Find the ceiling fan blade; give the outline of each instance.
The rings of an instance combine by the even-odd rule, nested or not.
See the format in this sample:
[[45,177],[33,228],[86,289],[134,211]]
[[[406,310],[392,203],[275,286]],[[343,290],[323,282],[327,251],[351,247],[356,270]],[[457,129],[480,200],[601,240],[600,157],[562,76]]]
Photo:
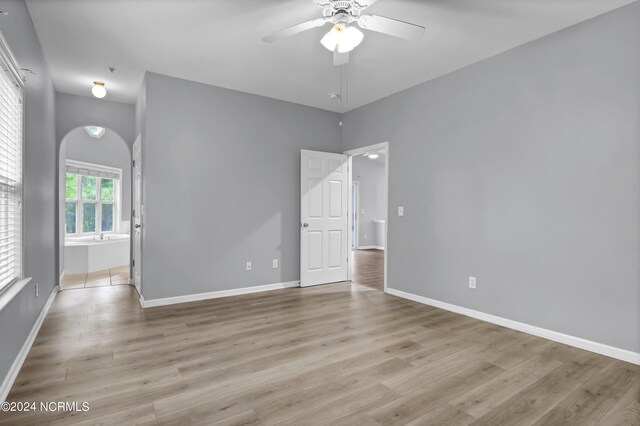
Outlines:
[[333,62],[335,66],[340,66],[345,64],[349,62],[349,52],[341,53],[336,49],[333,53]]
[[271,43],[281,39],[315,28],[320,27],[326,24],[327,20],[326,18],[318,18],[299,24],[295,25],[272,34],[263,38],[263,42]]
[[355,3],[362,9],[368,8],[369,7],[378,1],[376,0],[355,0]]
[[363,15],[358,19],[358,24],[361,28],[382,33],[409,40],[416,40],[421,38],[425,31],[425,27],[390,18],[374,15]]

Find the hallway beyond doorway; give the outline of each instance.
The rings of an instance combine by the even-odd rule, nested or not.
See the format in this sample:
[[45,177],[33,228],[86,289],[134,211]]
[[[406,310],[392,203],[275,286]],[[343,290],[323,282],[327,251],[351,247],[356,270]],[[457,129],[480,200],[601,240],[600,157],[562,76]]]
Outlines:
[[374,249],[356,249],[351,252],[352,271],[351,282],[359,284],[380,291],[384,291],[384,250]]

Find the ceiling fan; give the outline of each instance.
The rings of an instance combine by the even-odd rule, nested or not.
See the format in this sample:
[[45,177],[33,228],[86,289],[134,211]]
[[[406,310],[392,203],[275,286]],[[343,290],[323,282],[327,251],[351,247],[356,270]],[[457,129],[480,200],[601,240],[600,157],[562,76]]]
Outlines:
[[323,17],[304,22],[282,30],[263,38],[263,41],[270,43],[314,28],[321,27],[328,23],[333,25],[332,29],[320,40],[323,46],[334,53],[334,65],[342,65],[348,62],[350,52],[363,41],[364,35],[356,26],[368,30],[374,31],[409,40],[417,40],[424,34],[425,28],[422,26],[394,19],[375,15],[361,13],[378,0],[311,0],[323,9]]

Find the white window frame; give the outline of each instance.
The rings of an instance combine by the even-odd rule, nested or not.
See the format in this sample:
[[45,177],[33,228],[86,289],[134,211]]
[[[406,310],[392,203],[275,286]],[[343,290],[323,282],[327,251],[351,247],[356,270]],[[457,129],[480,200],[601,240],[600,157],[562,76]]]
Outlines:
[[[65,199],[65,237],[72,237],[87,236],[105,234],[117,234],[119,231],[121,212],[121,197],[122,169],[74,160],[67,160],[65,170],[65,188],[66,186],[66,173],[72,173],[76,175],[76,199]],[[96,208],[96,227],[95,231],[84,232],[82,225],[83,221],[83,208],[84,204],[95,204]],[[82,176],[92,177],[96,178],[96,200],[82,200]],[[76,224],[75,233],[66,233],[66,202],[76,202]],[[102,231],[102,205],[107,204],[113,205],[113,226],[111,231]],[[114,201],[105,201],[101,199],[101,179],[114,179]],[[104,177],[99,175],[105,173],[112,175],[117,175],[117,177]],[[72,172],[66,170],[70,166],[80,171]],[[82,174],[82,170],[87,171]]]
[[17,213],[15,217],[18,222],[13,228],[16,232],[14,249],[12,253],[7,253],[6,257],[14,256],[15,271],[13,275],[0,280],[0,295],[3,295],[2,300],[0,300],[0,307],[1,309],[8,300],[4,295],[12,286],[18,282],[26,284],[29,280],[24,278],[24,225],[24,213],[23,209],[24,191],[23,187],[24,177],[24,138],[25,130],[24,85],[25,79],[20,70],[21,69],[12,53],[6,40],[0,31],[0,65],[5,73],[9,78],[10,82],[15,85],[19,102],[21,106],[18,110],[19,131],[18,140],[18,151],[16,155],[20,157],[15,166],[20,168],[17,178],[19,181],[14,183],[15,192],[13,193],[17,195]]

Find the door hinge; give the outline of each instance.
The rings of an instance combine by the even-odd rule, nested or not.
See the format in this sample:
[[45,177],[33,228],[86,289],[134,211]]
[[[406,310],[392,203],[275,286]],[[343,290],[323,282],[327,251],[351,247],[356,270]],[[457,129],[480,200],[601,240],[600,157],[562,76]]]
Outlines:
[[136,163],[134,159],[132,162],[132,167],[135,168],[135,165]]
[[135,266],[135,259],[132,259],[132,266],[136,267]]

